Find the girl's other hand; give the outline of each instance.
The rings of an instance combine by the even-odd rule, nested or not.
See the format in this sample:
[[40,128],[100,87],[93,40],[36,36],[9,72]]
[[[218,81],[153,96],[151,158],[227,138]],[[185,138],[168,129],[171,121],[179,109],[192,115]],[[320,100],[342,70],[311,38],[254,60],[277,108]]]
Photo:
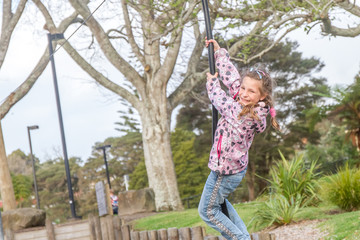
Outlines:
[[218,72],[214,72],[216,73],[213,75],[211,73],[207,72],[206,75],[207,75],[207,79],[208,81],[214,78],[217,78],[218,76]]
[[205,43],[207,48],[211,42],[212,44],[213,42],[214,48],[214,52],[215,52],[220,49],[220,47],[216,40],[213,39],[207,40],[207,37],[205,37]]

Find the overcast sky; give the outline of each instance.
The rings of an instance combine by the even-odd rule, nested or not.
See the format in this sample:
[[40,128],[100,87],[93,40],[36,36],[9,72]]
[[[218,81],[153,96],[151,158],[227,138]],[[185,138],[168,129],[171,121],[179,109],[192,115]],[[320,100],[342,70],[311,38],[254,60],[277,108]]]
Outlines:
[[[115,122],[120,121],[118,111],[122,108],[117,96],[109,91],[95,84],[93,80],[79,68],[61,48],[55,55],[55,60],[64,124],[68,155],[70,157],[75,156],[80,157],[85,161],[91,154],[91,147],[97,142],[103,141],[109,137],[120,136],[120,132],[115,130]],[[54,89],[52,72],[49,64],[30,92],[19,102],[14,106],[2,121],[2,125],[7,155],[19,148],[27,154],[30,152],[27,131],[27,126],[38,125],[40,129],[31,131],[33,153],[42,161],[62,155],[61,141]],[[326,65],[320,75],[326,77],[331,85],[338,84],[343,84],[347,85],[353,82],[355,75],[360,71],[360,51],[359,38],[334,38],[322,37],[318,31],[314,31],[308,36],[301,29],[291,34],[290,38],[299,42],[300,46],[298,50],[306,57],[319,57]],[[2,102],[9,93],[18,87],[35,65],[47,46],[47,35],[34,37],[32,31],[22,28],[21,31],[15,31],[11,45],[3,66],[0,71],[0,101]]]

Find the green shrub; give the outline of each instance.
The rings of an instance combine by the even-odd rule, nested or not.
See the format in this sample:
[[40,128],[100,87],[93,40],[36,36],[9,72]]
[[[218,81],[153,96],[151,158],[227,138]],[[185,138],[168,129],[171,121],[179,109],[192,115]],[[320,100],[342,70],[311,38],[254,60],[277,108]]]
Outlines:
[[270,170],[271,180],[268,180],[270,184],[270,192],[274,192],[283,195],[290,202],[291,199],[295,199],[299,194],[302,198],[301,205],[312,202],[313,203],[319,200],[316,193],[317,189],[317,179],[321,173],[316,171],[319,167],[315,161],[310,163],[310,166],[307,166],[304,160],[303,155],[296,155],[291,161],[287,161],[280,151],[280,153],[282,160],[277,162]]
[[321,182],[322,195],[325,199],[336,205],[343,210],[348,211],[354,211],[360,209],[360,169],[350,169],[346,163],[345,167],[339,169],[338,173],[327,177]]
[[315,171],[320,167],[314,161],[307,167],[302,155],[296,155],[293,160],[287,161],[280,151],[280,153],[282,160],[277,162],[275,166],[272,167],[270,172],[271,180],[268,180],[270,187],[269,186],[270,193],[267,200],[262,204],[252,220],[255,224],[255,226],[262,226],[267,227],[273,224],[282,225],[291,223],[296,216],[300,213],[302,209],[311,203],[314,203],[318,198],[316,193],[317,189],[317,179],[320,173]]
[[302,205],[303,197],[299,194],[296,195],[296,197],[292,196],[288,199],[281,194],[274,194],[269,196],[269,200],[261,204],[255,214],[250,223],[255,225],[255,227],[268,227],[274,224],[279,226],[280,225],[285,225],[291,223],[296,216],[300,213],[304,205]]

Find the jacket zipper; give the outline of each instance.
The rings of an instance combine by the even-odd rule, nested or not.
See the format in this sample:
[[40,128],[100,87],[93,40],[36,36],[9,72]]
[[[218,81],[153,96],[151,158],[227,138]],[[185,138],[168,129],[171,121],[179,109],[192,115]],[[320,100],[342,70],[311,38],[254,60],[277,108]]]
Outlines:
[[221,148],[222,136],[223,138],[222,133],[219,138],[219,140],[217,144],[217,148],[218,160],[218,167],[220,165],[220,161],[219,161],[221,153]]

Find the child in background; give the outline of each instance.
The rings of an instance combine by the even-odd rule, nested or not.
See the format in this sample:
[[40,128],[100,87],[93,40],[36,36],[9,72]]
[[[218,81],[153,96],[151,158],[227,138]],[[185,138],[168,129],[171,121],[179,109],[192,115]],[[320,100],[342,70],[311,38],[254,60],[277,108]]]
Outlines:
[[114,192],[111,188],[110,190],[110,195],[111,203],[113,211],[113,215],[118,215],[118,196],[114,194]]
[[[233,207],[230,202],[226,199],[231,192],[233,192],[240,183],[245,175],[248,163],[248,151],[252,143],[255,133],[260,133],[264,131],[266,127],[266,117],[270,111],[272,125],[275,129],[279,129],[275,116],[274,102],[272,97],[274,84],[268,73],[263,69],[251,69],[244,74],[241,79],[237,70],[231,62],[228,52],[219,46],[215,40],[205,40],[207,48],[210,42],[214,44],[216,66],[220,75],[218,79],[218,72],[213,75],[207,72],[207,81],[206,85],[209,98],[212,103],[222,116],[218,122],[210,155],[208,166],[211,171],[205,184],[198,209],[201,218],[211,227],[218,231],[227,239],[250,239],[246,226]],[[225,202],[229,216],[228,218],[221,210],[221,205]],[[221,89],[220,79],[229,90],[229,96]]]

